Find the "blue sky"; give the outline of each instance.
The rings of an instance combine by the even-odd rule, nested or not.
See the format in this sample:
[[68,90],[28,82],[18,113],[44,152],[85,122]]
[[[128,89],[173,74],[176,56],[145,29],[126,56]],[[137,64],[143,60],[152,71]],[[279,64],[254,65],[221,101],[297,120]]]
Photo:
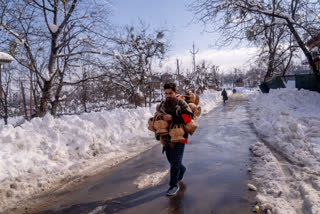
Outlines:
[[192,22],[193,14],[186,9],[186,4],[191,1],[186,0],[112,0],[113,10],[112,22],[120,25],[135,24],[139,22],[139,19],[148,24],[154,29],[162,27],[170,30],[169,38],[170,38],[172,44],[171,53],[173,54],[192,49],[192,43],[195,42],[195,44],[198,48],[203,50],[208,48],[210,44],[213,44],[216,37],[214,34],[203,33],[203,26],[197,23]]
[[151,29],[158,29],[162,27],[170,31],[169,38],[171,46],[167,63],[171,66],[175,66],[175,59],[179,58],[186,67],[190,67],[191,61],[191,56],[189,51],[192,49],[192,43],[194,42],[199,52],[196,59],[199,61],[202,60],[206,60],[215,65],[219,65],[222,70],[231,70],[235,67],[240,68],[250,57],[251,59],[254,51],[253,49],[240,48],[233,50],[231,47],[220,49],[214,46],[215,41],[218,39],[219,35],[205,32],[202,24],[193,21],[194,14],[192,12],[188,11],[186,5],[193,0],[111,0],[113,14],[111,18],[112,23],[119,25],[135,25],[139,23],[139,19],[143,21],[146,24],[150,25]]

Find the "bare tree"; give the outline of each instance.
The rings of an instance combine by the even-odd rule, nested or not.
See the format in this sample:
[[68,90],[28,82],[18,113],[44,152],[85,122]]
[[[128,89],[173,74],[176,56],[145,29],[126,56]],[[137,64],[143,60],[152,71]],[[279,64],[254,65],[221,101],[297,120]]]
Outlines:
[[153,63],[163,59],[168,48],[168,42],[164,41],[165,30],[157,30],[154,32],[149,33],[148,28],[142,24],[140,29],[136,29],[133,27],[125,27],[124,31],[113,39],[115,43],[114,52],[114,71],[110,76],[114,85],[118,87],[130,98],[134,101],[135,105],[140,105],[135,100],[139,99],[139,94],[143,96],[145,101],[145,105],[147,105],[147,98],[149,98],[149,106],[151,106],[152,94],[153,90],[150,78],[154,74],[153,67]]
[[[79,72],[79,62],[85,60],[84,57],[93,54],[102,54],[103,40],[98,38],[104,38],[102,34],[106,25],[103,18],[106,11],[103,4],[98,5],[96,1],[60,0],[44,0],[40,1],[36,0],[25,1],[15,0],[0,0],[0,4],[4,6],[1,12],[6,15],[1,18],[0,26],[9,34],[8,41],[15,45],[18,50],[18,54],[14,56],[20,65],[31,71],[30,80],[31,92],[33,87],[32,80],[34,75],[40,94],[40,99],[38,115],[42,117],[51,109],[51,114],[55,115],[57,106],[60,101],[60,96],[64,86],[77,84],[84,81],[77,73]],[[91,58],[92,61],[101,60],[101,56],[95,59]]]
[[259,61],[267,65],[267,71],[264,78],[264,82],[272,78],[273,74],[280,74],[284,75],[290,63],[292,58],[298,47],[293,45],[292,37],[285,26],[281,24],[276,23],[274,17],[265,17],[260,15],[258,20],[252,25],[250,30],[247,32],[249,41],[253,41],[256,45],[260,47],[260,52],[258,57],[264,60]]
[[245,74],[246,84],[248,87],[253,88],[258,86],[263,79],[263,75],[265,74],[265,70],[257,64],[253,65],[251,65]]
[[259,17],[259,16],[270,17],[279,25],[283,25],[288,29],[298,45],[305,55],[314,73],[318,78],[319,72],[308,49],[306,47],[303,41],[307,39],[307,37],[314,36],[320,27],[319,15],[320,11],[320,0],[292,0],[280,1],[276,0],[258,1],[236,0],[238,1],[220,0],[198,0],[190,5],[191,8],[202,22],[208,25],[214,23],[215,29],[224,32],[225,39],[230,42],[233,38],[240,39],[246,39],[245,35]]
[[208,82],[209,86],[216,90],[220,90],[221,81],[220,83],[219,79],[219,73],[218,75],[219,70],[219,66],[213,65],[212,65],[209,72],[207,80],[208,80]]

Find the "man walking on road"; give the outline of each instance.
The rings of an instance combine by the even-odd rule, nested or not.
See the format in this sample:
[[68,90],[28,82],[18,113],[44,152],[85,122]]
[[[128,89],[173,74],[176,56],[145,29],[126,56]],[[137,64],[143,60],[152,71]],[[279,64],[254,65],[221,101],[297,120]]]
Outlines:
[[[188,141],[188,135],[186,132],[184,135],[185,140],[177,143],[170,143],[170,135],[165,135],[157,137],[161,142],[164,147],[167,159],[170,164],[170,186],[166,193],[168,196],[172,196],[176,195],[179,190],[179,186],[178,182],[182,180],[185,172],[186,172],[186,167],[182,163],[183,154],[185,145]],[[183,100],[176,97],[177,92],[175,83],[168,83],[164,85],[165,97],[165,101],[161,102],[157,110],[164,114],[164,120],[168,121],[170,125],[175,124],[183,124],[191,122],[193,115],[187,103]]]

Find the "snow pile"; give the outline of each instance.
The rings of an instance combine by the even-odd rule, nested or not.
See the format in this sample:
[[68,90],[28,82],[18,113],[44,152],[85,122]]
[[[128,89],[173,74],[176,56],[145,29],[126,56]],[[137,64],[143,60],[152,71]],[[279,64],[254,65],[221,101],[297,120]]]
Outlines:
[[257,88],[249,88],[239,87],[234,88],[236,89],[236,93],[241,93],[241,95],[247,98],[255,97],[256,96],[260,94],[261,93],[259,89]]
[[[129,158],[133,157],[157,144],[157,142],[154,138],[154,134],[147,129],[147,121],[155,113],[155,104],[150,108],[124,109],[117,109],[95,113],[89,113],[80,115],[64,116],[55,119],[49,114],[42,118],[36,118],[19,126],[15,127],[11,125],[3,126],[0,130],[0,212],[8,208],[13,207],[20,201],[38,193],[47,191],[53,188],[60,187],[80,177],[87,175],[93,174],[100,170],[116,165]],[[217,102],[221,102],[220,92],[209,90],[200,96],[200,104],[205,114],[216,106]],[[144,183],[142,186],[152,183],[156,183],[155,179],[163,175],[151,176],[142,179]]]
[[162,172],[157,172],[150,174],[143,174],[137,178],[134,182],[135,186],[136,184],[139,189],[142,189],[146,187],[155,186],[161,182],[165,176],[167,176],[169,172],[169,169]]
[[108,112],[84,114],[80,116],[66,116],[56,119],[47,114],[44,118],[36,118],[15,128],[11,125],[5,126],[0,132],[1,151],[0,152],[0,207],[4,207],[4,203],[11,200],[16,201],[32,193],[46,188],[50,188],[50,184],[54,181],[58,181],[67,177],[81,175],[88,170],[96,169],[97,165],[101,167],[105,167],[114,165],[124,160],[134,156],[156,144],[152,134],[147,129],[147,119],[152,115],[151,108],[140,108],[136,109],[118,109]]
[[209,89],[210,90],[205,90],[203,94],[201,94],[200,99],[199,106],[201,106],[201,114],[205,114],[209,112],[217,106],[222,100],[221,92]]
[[259,185],[257,199],[264,205],[268,204],[279,211],[274,211],[274,213],[297,213],[301,212],[316,213],[320,213],[320,134],[319,130],[320,124],[320,94],[316,92],[286,88],[288,89],[271,90],[269,94],[262,94],[251,99],[249,110],[252,117],[253,124],[260,137],[266,142],[267,148],[262,144],[253,145],[251,149],[254,163],[253,177]]
[[[24,117],[22,116],[18,116],[16,117],[12,117],[8,118],[8,124],[11,124],[13,126],[17,126],[24,123],[26,121]],[[5,124],[3,119],[1,119],[0,122],[0,132],[5,126]]]
[[[255,185],[259,187],[258,192],[256,198],[260,205],[260,209],[265,211],[269,210],[273,213],[277,213],[296,214],[295,209],[299,208],[292,208],[297,204],[301,206],[301,202],[297,203],[296,204],[297,200],[299,193],[297,192],[296,185],[294,189],[293,186],[288,186],[286,176],[279,163],[275,157],[265,145],[261,143],[258,143],[251,146],[250,148],[253,157],[251,158],[253,167],[252,169],[253,177],[253,181]],[[289,203],[292,202],[294,201],[295,203]]]
[[[285,157],[296,163],[301,165],[312,166],[320,161],[320,134],[319,130],[320,124],[320,94],[316,92],[312,92],[304,90],[288,89],[283,89],[275,91],[273,89],[270,94],[265,94],[257,98],[252,104],[250,109],[254,117],[252,120],[258,132],[277,150],[285,155]],[[317,166],[317,171],[320,171],[320,166]]]

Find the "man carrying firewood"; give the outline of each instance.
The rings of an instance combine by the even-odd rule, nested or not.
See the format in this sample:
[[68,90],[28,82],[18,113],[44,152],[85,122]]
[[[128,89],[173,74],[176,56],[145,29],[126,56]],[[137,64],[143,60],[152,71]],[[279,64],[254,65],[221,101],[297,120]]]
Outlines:
[[[188,141],[188,133],[185,132],[183,136],[184,140],[177,142],[173,143],[169,134],[165,135],[157,136],[164,148],[167,158],[170,164],[170,186],[166,193],[167,196],[172,196],[176,195],[179,190],[179,186],[178,182],[181,181],[186,171],[186,167],[182,163],[183,154],[185,145]],[[165,101],[162,101],[158,107],[157,106],[157,111],[163,115],[163,120],[167,121],[170,125],[172,127],[177,124],[186,124],[192,122],[193,114],[188,105],[184,100],[176,97],[177,92],[175,83],[167,83],[164,85],[165,97]]]

